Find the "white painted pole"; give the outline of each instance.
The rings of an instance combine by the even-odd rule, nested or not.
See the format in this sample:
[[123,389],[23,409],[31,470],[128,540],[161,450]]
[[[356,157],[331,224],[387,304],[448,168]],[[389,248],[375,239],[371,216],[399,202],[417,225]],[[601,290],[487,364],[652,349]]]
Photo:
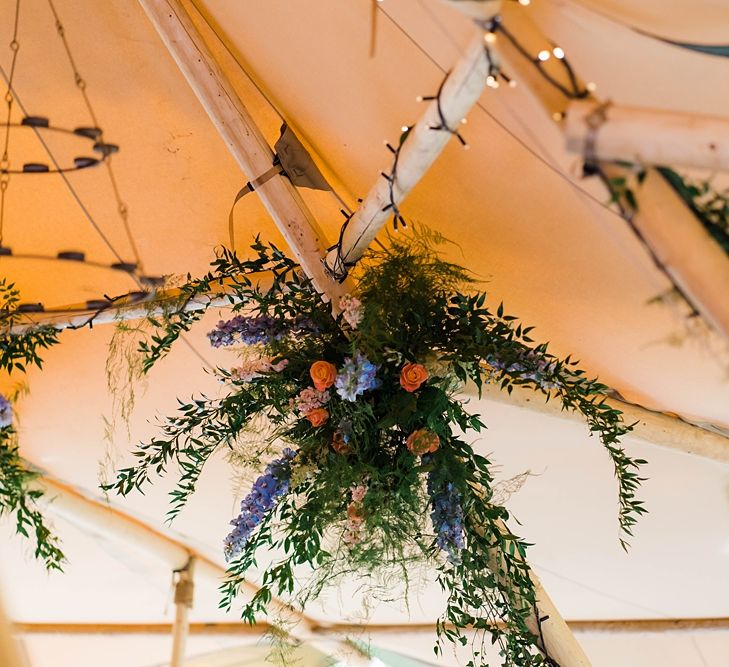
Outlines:
[[[424,114],[411,130],[401,149],[393,191],[395,203],[399,204],[420,181],[452,137],[450,131],[433,129],[444,124],[453,130],[458,130],[464,118],[479,99],[487,84],[489,65],[482,32],[479,32],[455,66],[444,83],[439,99],[431,102]],[[327,264],[334,269],[340,262],[354,263],[362,256],[379,231],[392,215],[390,196],[390,185],[386,179],[380,178],[351,218],[343,235],[341,251],[333,250],[327,256]],[[494,14],[498,12],[500,2],[491,1],[487,3]]]
[[593,135],[588,123],[589,118],[601,105],[595,101],[572,101],[567,108],[564,125],[564,131],[568,150],[583,155],[590,149],[595,158],[602,161],[625,161],[644,166],[680,166],[716,170],[729,170],[729,117],[706,116],[669,111],[631,107],[610,104],[603,108],[604,120]]
[[[172,56],[247,178],[253,181],[271,169],[274,155],[263,135],[205,43],[180,0],[138,0]],[[321,229],[296,189],[287,178],[277,175],[257,187],[256,191],[304,270],[312,280],[317,290],[337,303],[336,297],[344,293],[344,288],[329,277],[322,262],[328,244]]]
[[[42,313],[29,313],[23,316],[23,320],[11,328],[10,333],[14,335],[21,334],[31,328],[41,326],[51,326],[59,330],[82,327],[90,324],[94,326],[163,315],[184,297],[179,287],[148,293],[133,293],[100,310],[89,310],[82,304],[72,305]],[[187,313],[211,307],[224,307],[236,303],[231,287],[232,281],[225,280],[212,282],[210,292],[198,296],[188,301],[183,308]],[[252,283],[264,290],[270,287],[272,280],[271,273],[264,272],[257,274],[249,274]]]

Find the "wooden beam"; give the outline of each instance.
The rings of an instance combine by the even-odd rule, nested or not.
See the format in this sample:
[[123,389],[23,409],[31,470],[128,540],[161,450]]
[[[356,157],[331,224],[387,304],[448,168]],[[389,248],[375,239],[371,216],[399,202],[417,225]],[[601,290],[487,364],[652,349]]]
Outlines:
[[[729,463],[729,437],[717,432],[689,423],[676,416],[654,411],[610,397],[606,403],[623,412],[625,422],[629,424],[635,423],[632,435],[651,444],[726,464]],[[496,384],[484,384],[481,395],[484,399],[531,410],[559,418],[584,423],[584,419],[578,412],[564,410],[559,400],[553,399],[547,402],[544,396],[522,387],[514,386],[511,394],[501,390]],[[469,393],[475,394],[476,388],[469,388]]]
[[[679,166],[715,170],[729,170],[729,117],[721,117],[661,110],[630,107],[613,104],[603,107],[596,101],[581,100],[570,102],[567,108],[564,126],[567,150],[584,155],[589,149],[597,160],[610,162],[623,161],[645,166]],[[604,119],[594,132],[590,127],[589,120],[598,109]]]
[[11,625],[5,614],[3,605],[0,603],[0,664],[3,667],[24,667],[24,663],[21,660],[17,638],[13,636],[15,627]]
[[170,667],[183,667],[185,656],[185,650],[189,629],[189,612],[192,607],[194,598],[194,574],[195,558],[191,557],[185,567],[177,573],[178,577],[175,587],[174,599],[175,607],[175,619],[172,630],[173,643]]
[[[268,172],[272,167],[274,155],[265,138],[228,79],[222,71],[180,0],[138,0],[158,33],[248,180],[253,181]],[[328,298],[336,297],[344,293],[345,288],[329,278],[322,262],[328,244],[321,229],[296,189],[287,178],[277,174],[255,189],[304,271],[312,280],[317,290]],[[337,299],[333,299],[333,307],[337,306]]]
[[[432,129],[444,126],[456,131],[472,107],[476,104],[486,86],[490,72],[490,65],[484,45],[483,33],[479,32],[448,76],[437,100],[432,101],[422,117],[410,131],[400,151],[392,195],[396,205],[401,203],[422,178],[453,136],[447,129]],[[359,260],[375,237],[392,215],[390,184],[385,178],[379,178],[350,220],[342,236],[341,250],[330,251],[326,260],[329,267],[337,268],[340,262],[353,263]],[[489,10],[496,14],[501,3],[489,0]]]
[[[43,326],[51,326],[59,330],[78,328],[91,325],[114,324],[123,321],[141,320],[151,316],[161,316],[183,297],[179,287],[147,293],[135,292],[125,295],[102,309],[88,309],[85,304],[72,304],[41,313],[29,313],[24,315],[22,321],[11,328],[10,334],[19,335],[34,327]],[[188,301],[184,311],[191,312],[211,307],[224,307],[236,302],[232,299],[231,280],[213,282],[209,293],[196,297]],[[254,284],[258,283],[264,290],[271,281],[269,272],[250,275]]]
[[[48,511],[64,519],[85,531],[115,542],[119,542],[163,561],[172,570],[183,570],[193,557],[196,563],[196,572],[201,578],[219,585],[227,574],[224,567],[200,552],[179,540],[115,508],[110,504],[84,495],[72,487],[48,476],[42,476],[34,482],[52,502],[48,503]],[[306,637],[314,624],[312,620],[280,600],[274,599],[271,604],[301,624],[291,634],[301,638]],[[247,580],[242,587],[253,595],[259,588]],[[31,468],[37,467],[30,463]]]
[[[573,632],[599,632],[616,634],[647,633],[686,633],[698,631],[729,631],[729,617],[711,617],[710,618],[658,619],[567,620],[567,624]],[[168,623],[82,623],[29,622],[12,622],[12,629],[15,634],[108,635],[170,635],[174,625]],[[406,634],[435,634],[434,623],[404,623],[382,624],[335,623],[312,627],[312,633],[318,636],[367,635]],[[225,635],[258,638],[273,628],[262,620],[253,626],[239,622],[201,622],[189,624],[189,635]]]
[[[726,293],[729,283],[729,256],[703,227],[683,200],[655,169],[648,169],[644,182],[635,189],[639,208],[633,215],[632,221],[665,269],[712,328],[729,343],[729,298]],[[608,179],[625,177],[626,170],[616,165],[603,163],[602,168]]]

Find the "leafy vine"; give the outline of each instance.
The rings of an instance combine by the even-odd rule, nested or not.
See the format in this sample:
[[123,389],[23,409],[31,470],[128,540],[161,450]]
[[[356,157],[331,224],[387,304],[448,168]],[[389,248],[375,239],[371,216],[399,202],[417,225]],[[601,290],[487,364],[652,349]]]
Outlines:
[[[486,294],[466,292],[474,283],[465,269],[440,257],[443,238],[422,228],[392,239],[388,247],[370,252],[356,270],[357,293],[343,298],[336,319],[296,264],[278,249],[255,240],[253,259],[243,260],[223,249],[208,275],[183,284],[177,308],[154,320],[152,334],[139,346],[147,371],[170,350],[178,336],[200,318],[202,311],[187,311],[212,291],[223,292],[234,316],[208,333],[211,345],[239,350],[239,366],[215,370],[228,391],[220,398],[199,397],[182,402],[176,414],[163,422],[161,435],[137,447],[135,465],[121,469],[109,489],[126,496],[175,466],[180,479],[171,494],[170,520],[178,514],[192,494],[207,461],[218,449],[232,451],[239,462],[265,468],[244,500],[224,545],[229,567],[220,604],[231,608],[261,550],[278,556],[264,570],[255,596],[243,605],[242,617],[251,624],[280,597],[302,607],[345,576],[407,579],[412,568],[424,565],[434,568],[448,601],[437,626],[439,652],[446,641],[472,645],[471,665],[484,664],[483,643],[496,643],[505,665],[554,665],[533,622],[537,601],[526,556],[527,544],[507,528],[509,510],[494,503],[490,460],[476,452],[463,434],[479,432],[486,426],[479,415],[468,412],[459,392],[471,381],[479,392],[487,381],[508,392],[521,385],[582,414],[611,457],[619,487],[619,522],[623,547],[644,507],[636,497],[642,460],[631,458],[618,442],[631,428],[606,401],[606,387],[585,374],[571,358],[559,359],[531,338],[532,328],[521,325],[500,306],[494,312],[486,306]],[[252,423],[260,432],[245,448],[242,444]],[[311,577],[302,584],[298,572],[308,566]]]

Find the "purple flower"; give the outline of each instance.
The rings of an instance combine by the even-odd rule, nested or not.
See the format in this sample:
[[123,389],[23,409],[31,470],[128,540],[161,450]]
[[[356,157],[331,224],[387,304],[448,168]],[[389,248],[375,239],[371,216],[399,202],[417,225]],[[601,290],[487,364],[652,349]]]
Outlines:
[[300,333],[304,331],[317,331],[318,329],[312,320],[305,316],[298,316],[290,321],[282,318],[277,319],[268,315],[261,314],[256,316],[248,316],[238,315],[226,321],[220,320],[215,328],[207,334],[212,347],[219,347],[240,344],[251,345],[260,343],[265,344],[281,339],[284,335]]
[[358,351],[353,358],[346,358],[342,367],[338,372],[335,384],[337,392],[343,399],[351,402],[355,401],[357,396],[362,394],[366,391],[380,387],[380,380],[375,377],[379,366],[371,362],[363,355]]
[[224,550],[227,561],[237,557],[244,549],[256,527],[262,522],[265,516],[275,505],[277,500],[288,492],[290,483],[291,463],[297,453],[291,449],[286,447],[279,459],[272,461],[266,468],[264,473],[255,481],[249,494],[241,501],[240,512],[239,516],[230,522],[234,528],[226,538],[224,542]]
[[431,498],[431,519],[436,535],[436,543],[439,548],[446,552],[448,559],[452,564],[457,565],[461,562],[461,551],[465,545],[464,540],[463,513],[460,494],[452,483],[447,483],[436,490],[431,474],[428,480],[428,491]]
[[13,412],[12,405],[4,395],[0,394],[0,428],[4,428],[8,427],[12,425],[13,417]]
[[495,370],[501,370],[523,380],[530,380],[546,391],[559,387],[555,373],[556,362],[542,356],[533,350],[528,350],[520,354],[519,360],[508,364],[496,356],[488,356],[485,361]]

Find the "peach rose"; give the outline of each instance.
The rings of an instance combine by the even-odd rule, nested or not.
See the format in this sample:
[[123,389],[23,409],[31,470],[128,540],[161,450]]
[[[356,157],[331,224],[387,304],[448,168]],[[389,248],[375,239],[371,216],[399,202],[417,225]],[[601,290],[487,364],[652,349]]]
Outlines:
[[403,389],[409,392],[414,392],[428,379],[429,375],[427,370],[423,365],[416,363],[408,363],[401,369],[400,378],[400,384]]
[[333,385],[337,374],[336,366],[326,361],[321,360],[313,363],[310,368],[310,375],[313,381],[315,388],[319,391],[324,391]]
[[413,453],[420,456],[437,451],[440,445],[440,439],[438,435],[427,429],[419,429],[412,433],[406,440],[406,447]]
[[305,416],[310,422],[313,427],[318,427],[324,424],[328,420],[329,416],[328,411],[324,408],[316,408],[316,409],[309,411]]
[[332,447],[336,453],[344,455],[349,454],[352,450],[349,444],[345,441],[344,436],[340,431],[336,431],[333,436]]
[[348,506],[347,510],[347,514],[349,522],[354,525],[361,524],[364,520],[364,516],[362,513],[362,508],[361,503],[355,502],[351,502]]

